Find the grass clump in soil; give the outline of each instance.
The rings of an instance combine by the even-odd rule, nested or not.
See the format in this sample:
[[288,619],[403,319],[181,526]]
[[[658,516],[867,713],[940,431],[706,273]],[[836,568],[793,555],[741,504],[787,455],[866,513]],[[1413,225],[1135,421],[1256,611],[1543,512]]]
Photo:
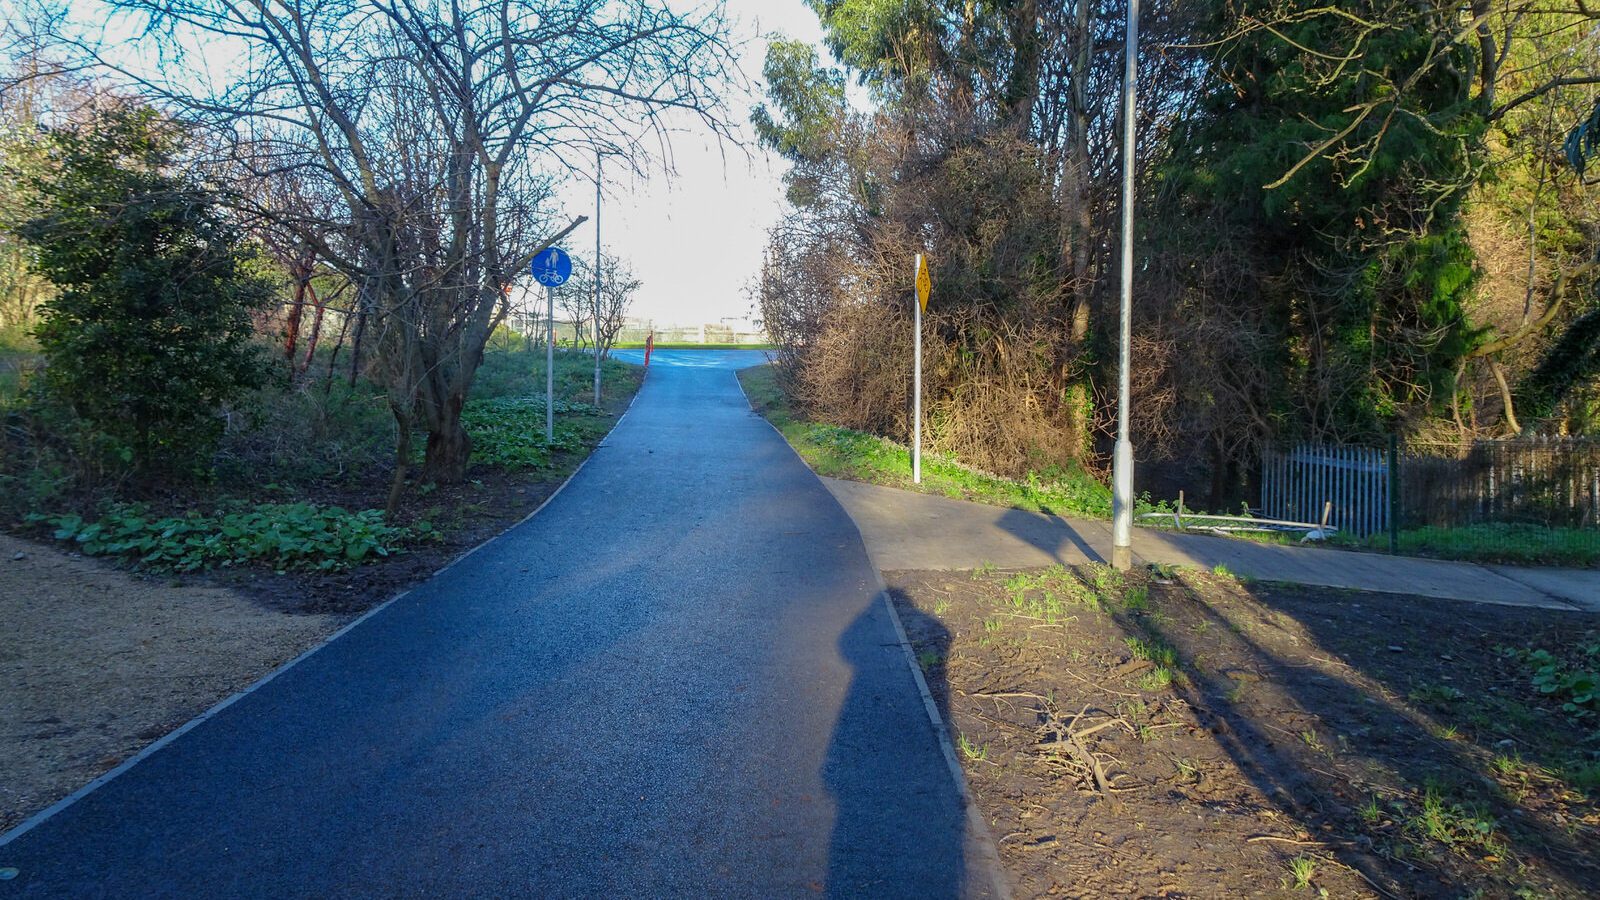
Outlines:
[[770,421],[817,473],[824,476],[858,481],[1042,513],[1104,519],[1111,515],[1111,494],[1109,488],[1083,469],[1054,467],[1029,474],[1025,480],[1010,479],[968,467],[952,457],[924,451],[921,484],[913,483],[911,449],[897,442],[864,432],[807,420],[799,413],[782,390],[771,364],[742,370],[737,374],[754,409]]
[[[977,803],[991,825],[1017,894],[1255,896],[1308,889],[1334,896],[1592,896],[1600,876],[1600,727],[1587,680],[1600,653],[1600,618],[1574,613],[1495,606],[1258,583],[1196,568],[1130,573],[1119,581],[1088,566],[958,576],[934,572],[888,573],[892,597],[917,652],[937,651],[944,663],[927,680],[953,732],[988,752],[985,765],[963,758]],[[1025,640],[987,626],[1072,581],[1098,602],[1053,625],[1029,621]]]

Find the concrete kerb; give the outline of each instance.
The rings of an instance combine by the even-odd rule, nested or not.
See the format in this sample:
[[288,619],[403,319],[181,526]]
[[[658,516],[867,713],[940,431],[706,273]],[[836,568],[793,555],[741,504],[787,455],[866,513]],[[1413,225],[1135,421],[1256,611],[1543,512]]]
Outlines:
[[[884,605],[895,631],[898,642],[936,736],[936,741],[964,806],[966,819],[981,857],[979,861],[986,870],[997,900],[1011,900],[1012,893],[989,826],[973,799],[948,729],[938,708],[899,615],[895,609],[881,571],[853,518],[848,517],[857,532],[879,588],[877,598]],[[772,423],[755,411],[738,378],[736,369],[732,374],[753,413],[772,429],[803,465],[816,476],[815,471]]]
[[[416,586],[401,591],[340,628],[321,642],[282,664],[244,688],[222,700],[177,728],[141,749],[118,765],[57,802],[31,816],[0,836],[1,849],[91,794],[195,728],[261,688],[411,593]],[[434,572],[419,585],[441,575],[485,547],[526,523],[548,506],[577,476],[631,411],[643,386],[643,382],[614,426],[570,475],[529,514],[471,548]]]

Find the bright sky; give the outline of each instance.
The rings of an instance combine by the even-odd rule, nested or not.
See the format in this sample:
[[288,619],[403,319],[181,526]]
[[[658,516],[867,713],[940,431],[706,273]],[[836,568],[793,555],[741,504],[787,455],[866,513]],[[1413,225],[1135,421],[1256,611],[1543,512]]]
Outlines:
[[[764,36],[773,33],[818,44],[822,36],[815,14],[800,0],[731,0],[729,11],[736,19],[736,37],[748,40],[741,61],[756,94],[727,98],[729,114],[747,146],[720,145],[701,129],[674,137],[674,173],[664,175],[658,162],[645,180],[616,180],[609,171],[601,214],[602,240],[608,252],[627,260],[643,284],[631,314],[662,324],[698,325],[751,314],[752,298],[748,289],[758,273],[767,231],[785,210],[780,178],[788,163],[768,155],[757,145],[747,114],[760,97],[760,70],[766,51]],[[593,255],[593,182],[570,183],[562,194],[566,213],[592,217],[563,244],[571,254]]]

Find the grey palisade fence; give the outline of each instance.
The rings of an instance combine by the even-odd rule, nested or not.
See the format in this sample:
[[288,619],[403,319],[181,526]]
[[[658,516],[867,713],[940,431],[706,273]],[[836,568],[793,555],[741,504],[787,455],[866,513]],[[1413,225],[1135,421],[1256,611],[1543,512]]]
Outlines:
[[1261,502],[1262,514],[1269,518],[1320,524],[1326,504],[1332,504],[1328,524],[1345,532],[1364,537],[1388,531],[1392,505],[1389,450],[1345,445],[1302,444],[1287,449],[1269,448],[1262,455]]

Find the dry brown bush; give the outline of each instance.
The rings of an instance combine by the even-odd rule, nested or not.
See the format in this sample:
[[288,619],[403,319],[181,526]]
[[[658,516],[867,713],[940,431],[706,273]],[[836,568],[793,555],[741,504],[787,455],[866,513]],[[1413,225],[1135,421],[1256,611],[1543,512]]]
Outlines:
[[1036,149],[1007,136],[993,136],[933,152],[897,143],[892,133],[878,133],[862,153],[896,172],[901,182],[876,199],[876,214],[864,217],[836,213],[840,206],[821,204],[775,230],[760,290],[762,312],[779,351],[779,367],[791,392],[814,419],[905,440],[911,433],[912,261],[919,251],[929,255],[935,288],[924,323],[924,438],[927,449],[954,454],[967,463],[1006,475],[1087,462],[1092,443],[1087,403],[1070,403],[1086,383],[1082,349],[1072,338],[1056,205]]

